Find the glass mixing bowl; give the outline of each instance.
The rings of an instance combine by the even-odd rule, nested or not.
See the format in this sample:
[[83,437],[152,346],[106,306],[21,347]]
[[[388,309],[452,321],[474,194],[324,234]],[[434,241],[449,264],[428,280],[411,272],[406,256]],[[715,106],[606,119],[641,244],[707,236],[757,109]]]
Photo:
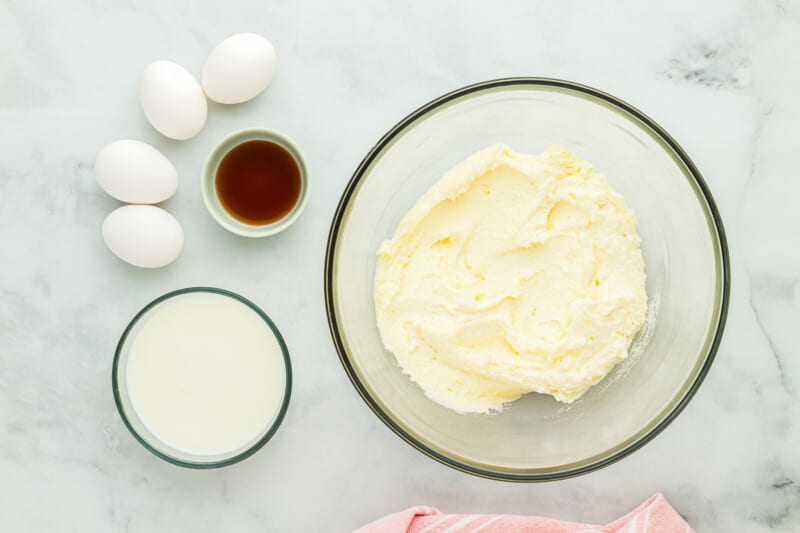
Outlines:
[[[515,481],[552,480],[585,473],[616,461],[647,443],[677,416],[697,390],[711,364],[721,338],[728,305],[730,275],[725,237],[719,213],[699,172],[681,147],[655,122],[631,106],[598,90],[565,81],[533,78],[512,78],[485,82],[460,89],[422,106],[390,130],[365,157],[344,191],[332,223],[326,258],[326,302],[330,329],[344,369],[367,404],[394,432],[420,451],[452,467],[480,476]],[[457,414],[431,401],[399,368],[393,355],[384,349],[377,326],[373,298],[373,282],[379,243],[392,235],[400,219],[443,172],[481,148],[502,141],[521,153],[540,153],[548,143],[562,144],[593,164],[623,196],[636,215],[646,267],[649,308],[647,322],[632,344],[630,356],[574,404],[559,403],[550,396],[530,393],[494,415]]]

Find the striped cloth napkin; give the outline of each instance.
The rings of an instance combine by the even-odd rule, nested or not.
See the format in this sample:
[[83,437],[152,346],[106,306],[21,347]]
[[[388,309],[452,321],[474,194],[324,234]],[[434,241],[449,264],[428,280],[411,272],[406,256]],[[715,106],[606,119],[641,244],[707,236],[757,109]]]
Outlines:
[[387,516],[359,529],[354,533],[607,533],[695,533],[692,529],[670,505],[662,493],[657,493],[633,511],[621,518],[607,525],[594,525],[563,521],[541,517],[505,515],[447,515],[429,507],[419,506]]

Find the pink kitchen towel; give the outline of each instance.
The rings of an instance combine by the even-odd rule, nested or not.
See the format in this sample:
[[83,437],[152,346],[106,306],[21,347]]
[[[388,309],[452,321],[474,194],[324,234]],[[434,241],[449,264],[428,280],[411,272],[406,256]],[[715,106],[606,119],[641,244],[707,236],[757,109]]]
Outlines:
[[593,525],[562,521],[548,518],[528,516],[500,515],[447,515],[429,507],[419,506],[387,516],[359,529],[354,533],[563,533],[694,533],[692,529],[670,505],[662,494],[658,493],[646,501],[636,509],[623,517],[607,525]]

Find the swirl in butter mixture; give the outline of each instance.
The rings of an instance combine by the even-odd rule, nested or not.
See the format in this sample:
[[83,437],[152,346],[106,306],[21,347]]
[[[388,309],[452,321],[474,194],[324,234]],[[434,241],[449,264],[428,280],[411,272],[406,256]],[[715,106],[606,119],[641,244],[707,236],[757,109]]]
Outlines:
[[627,357],[631,341],[644,322],[647,308],[644,265],[635,217],[622,198],[592,166],[564,148],[550,145],[541,155],[518,154],[505,145],[493,145],[474,154],[448,172],[421,197],[401,221],[392,239],[382,243],[379,250],[374,293],[379,331],[386,348],[393,353],[404,372],[433,400],[457,412],[490,412],[529,392],[549,394],[563,402],[572,402],[607,375],[615,365]]

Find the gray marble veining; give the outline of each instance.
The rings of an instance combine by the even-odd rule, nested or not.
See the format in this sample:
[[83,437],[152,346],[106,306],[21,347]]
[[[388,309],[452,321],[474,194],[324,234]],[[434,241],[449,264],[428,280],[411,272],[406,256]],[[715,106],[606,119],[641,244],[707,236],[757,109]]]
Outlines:
[[[198,2],[5,0],[0,6],[0,266],[0,531],[346,531],[387,513],[421,502],[447,511],[535,514],[602,523],[626,512],[658,490],[700,531],[800,531],[800,345],[795,339],[800,321],[800,185],[796,175],[800,116],[800,5],[797,1],[541,2],[252,1]],[[667,430],[637,453],[601,471],[566,481],[534,485],[505,484],[466,476],[425,458],[385,428],[360,400],[341,369],[328,335],[322,295],[322,263],[328,226],[341,190],[363,155],[390,126],[415,107],[450,90],[479,80],[516,75],[559,77],[593,85],[627,100],[660,122],[682,144],[704,174],[723,214],[731,249],[733,282],[727,331],[714,366],[695,399]],[[184,471],[151,457],[130,437],[116,414],[110,390],[111,354],[123,326],[143,304],[167,290],[195,284],[219,285],[249,296],[274,316],[291,349],[297,380],[290,410],[281,430],[265,449],[242,464],[218,471]],[[244,126],[269,126],[290,135],[303,150],[311,171],[312,193],[305,213],[291,229],[269,240],[248,241],[228,235],[205,213],[197,184],[205,156],[222,135]],[[118,204],[95,185],[92,168],[95,154],[106,143],[125,136],[152,143],[174,161],[181,177],[179,192],[166,206],[183,224],[188,238],[182,259],[166,269],[145,272],[123,264],[106,250],[98,232],[104,216]],[[239,106],[210,105],[207,127],[191,142],[174,142],[160,136],[146,123],[137,102],[138,79],[146,63],[171,58],[197,73],[210,49],[225,36],[242,31],[262,32],[279,51],[278,76],[263,96]]]

